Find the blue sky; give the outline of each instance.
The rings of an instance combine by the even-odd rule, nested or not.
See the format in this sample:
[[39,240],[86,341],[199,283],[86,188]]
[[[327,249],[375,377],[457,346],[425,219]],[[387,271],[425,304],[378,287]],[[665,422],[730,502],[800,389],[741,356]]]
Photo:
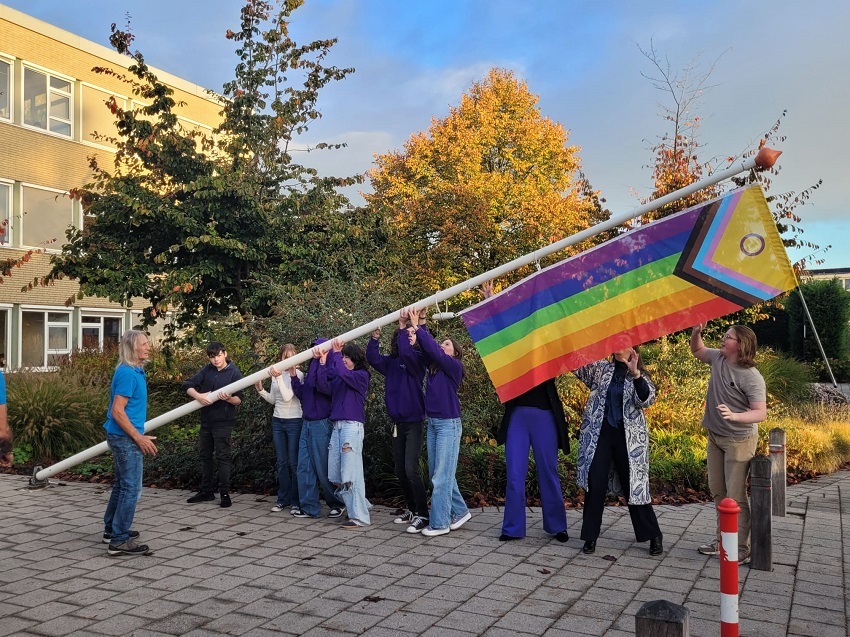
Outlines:
[[[432,117],[444,117],[466,89],[494,66],[512,69],[540,99],[541,112],[570,130],[570,143],[579,145],[582,168],[614,214],[626,212],[651,191],[649,148],[665,130],[658,107],[671,101],[641,75],[654,71],[638,49],[653,43],[675,71],[696,60],[701,71],[715,65],[710,85],[694,112],[703,119],[699,137],[706,157],[734,155],[755,144],[786,108],[780,175],[774,179],[773,193],[803,189],[821,179],[825,182],[801,212],[805,238],[821,246],[832,245],[821,267],[850,267],[849,181],[845,177],[850,130],[844,120],[850,97],[850,48],[845,45],[850,3],[748,0],[625,2],[577,2],[570,0],[431,0],[422,3],[393,0],[309,0],[295,14],[293,29],[297,40],[338,37],[329,62],[341,67],[354,66],[356,73],[324,92],[319,104],[324,116],[304,142],[347,142],[346,150],[312,154],[304,161],[326,172],[340,175],[366,171],[375,154],[400,149],[410,134],[428,128]],[[110,24],[131,18],[137,46],[152,65],[209,88],[218,89],[232,76],[235,60],[232,44],[223,37],[226,30],[238,26],[240,0],[4,0],[7,5],[106,46]],[[808,252],[791,252],[792,260]]]

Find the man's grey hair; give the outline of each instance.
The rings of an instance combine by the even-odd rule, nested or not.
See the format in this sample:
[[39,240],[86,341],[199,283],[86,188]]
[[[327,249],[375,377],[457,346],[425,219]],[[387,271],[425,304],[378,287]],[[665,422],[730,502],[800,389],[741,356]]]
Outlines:
[[137,344],[142,337],[148,338],[144,331],[136,330],[128,330],[122,336],[120,340],[118,349],[119,353],[118,366],[124,363],[131,365],[136,365],[140,362],[136,350]]

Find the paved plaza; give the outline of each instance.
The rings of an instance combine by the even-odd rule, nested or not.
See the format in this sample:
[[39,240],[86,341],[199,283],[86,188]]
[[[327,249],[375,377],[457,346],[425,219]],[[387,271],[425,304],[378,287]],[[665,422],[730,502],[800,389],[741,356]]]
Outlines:
[[[288,512],[271,513],[272,498],[235,494],[232,509],[221,509],[216,502],[186,505],[187,492],[145,488],[134,526],[155,554],[137,557],[109,557],[101,540],[103,512],[109,495],[108,486],[53,481],[48,489],[28,490],[26,477],[0,474],[0,635],[134,636],[139,637],[244,635],[254,637],[275,635],[400,637],[489,635],[495,637],[520,635],[625,637],[634,634],[635,614],[645,601],[665,599],[689,608],[691,636],[719,636],[719,559],[700,555],[695,548],[713,537],[713,505],[658,506],[657,512],[664,535],[665,554],[659,558],[649,557],[647,544],[634,544],[627,508],[607,508],[596,555],[581,554],[580,511],[568,510],[571,540],[563,545],[544,533],[539,509],[530,509],[528,537],[521,541],[498,542],[502,515],[498,508],[479,509],[462,529],[434,538],[408,534],[392,521],[392,510],[376,505],[371,528],[352,530],[340,529],[341,520],[293,518]],[[773,571],[740,568],[740,626],[742,636],[848,636],[850,557],[850,472],[844,471],[788,488],[788,516],[774,519]]]

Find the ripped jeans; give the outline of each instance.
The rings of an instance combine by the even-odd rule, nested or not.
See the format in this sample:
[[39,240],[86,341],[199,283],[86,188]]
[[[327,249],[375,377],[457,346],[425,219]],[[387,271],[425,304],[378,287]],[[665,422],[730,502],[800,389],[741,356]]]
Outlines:
[[365,495],[365,484],[362,455],[364,435],[364,423],[347,420],[333,421],[328,458],[328,475],[330,482],[339,486],[334,494],[346,505],[349,518],[363,525],[370,524],[369,504]]

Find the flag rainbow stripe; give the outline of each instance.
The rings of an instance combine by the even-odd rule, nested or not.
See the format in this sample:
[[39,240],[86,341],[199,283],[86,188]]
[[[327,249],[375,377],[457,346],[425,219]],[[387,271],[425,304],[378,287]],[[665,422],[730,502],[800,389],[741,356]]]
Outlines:
[[[461,314],[503,402],[542,382],[619,350],[738,310],[794,287],[795,280],[776,228],[760,189],[740,189],[718,200],[697,206],[652,224],[644,226],[537,273]],[[758,271],[769,266],[776,272],[765,277]],[[747,220],[738,219],[747,210]]]

